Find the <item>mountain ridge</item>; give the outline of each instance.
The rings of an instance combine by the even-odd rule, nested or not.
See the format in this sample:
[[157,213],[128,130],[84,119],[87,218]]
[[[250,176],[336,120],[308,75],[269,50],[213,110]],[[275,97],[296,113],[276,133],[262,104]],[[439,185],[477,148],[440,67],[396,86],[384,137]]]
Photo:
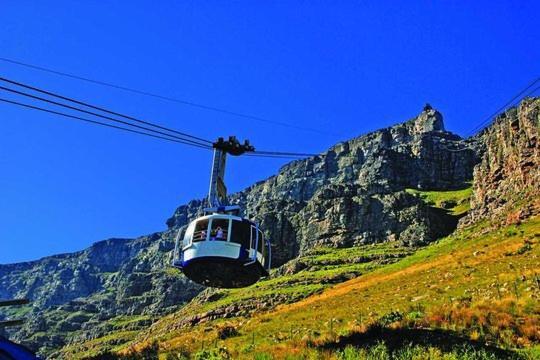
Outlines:
[[[449,210],[456,214],[466,214],[459,228],[448,236],[380,266],[365,258],[380,244],[336,250],[321,247],[290,262],[269,279],[262,280],[255,286],[237,291],[206,291],[177,312],[159,320],[125,345],[115,348],[119,353],[134,356],[145,351],[180,357],[227,358],[295,359],[312,358],[405,358],[462,359],[536,359],[540,354],[539,278],[540,234],[539,202],[540,145],[537,141],[540,127],[540,100],[524,99],[519,107],[502,116],[485,132],[478,135],[486,142],[481,162],[475,167],[473,187],[465,191],[409,191],[433,206]],[[64,354],[89,354],[107,344],[97,341],[67,348]],[[491,192],[492,201],[478,203],[480,213],[487,216],[478,218],[474,212],[460,204],[460,199],[482,198]],[[257,307],[254,311],[249,311],[249,304],[267,303],[267,294],[286,295],[290,289],[294,292],[279,305]],[[338,284],[311,290],[310,286],[327,282],[337,269],[345,276]],[[360,272],[350,277],[350,261],[367,261],[369,268],[357,267]],[[487,160],[502,150],[505,154],[495,163]],[[381,253],[388,255],[397,250],[395,243]],[[204,350],[204,342],[216,344],[208,350]],[[308,291],[298,299],[294,293]],[[503,135],[506,141],[492,141]],[[222,336],[225,330],[232,335]]]
[[[399,243],[404,246],[416,246],[426,244],[453,231],[459,218],[448,214],[444,209],[435,209],[405,189],[457,189],[467,187],[473,176],[473,167],[480,161],[481,149],[476,147],[476,139],[465,140],[445,130],[442,114],[427,106],[418,116],[405,122],[336,144],[323,154],[309,159],[295,161],[283,166],[277,174],[230,196],[231,202],[245,206],[246,215],[255,216],[274,241],[275,264],[282,265],[317,246],[352,247],[381,242]],[[79,252],[49,257],[29,263],[35,265],[42,260],[55,262],[57,268],[67,267],[63,273],[55,273],[52,280],[63,286],[78,278],[71,276],[87,266],[99,266],[89,281],[95,290],[88,295],[74,292],[69,286],[61,289],[72,295],[69,299],[37,299],[29,312],[30,321],[12,336],[45,354],[73,342],[99,337],[116,330],[113,319],[124,316],[143,317],[129,324],[131,331],[139,331],[160,316],[175,311],[202,291],[201,287],[191,283],[168,267],[174,234],[177,228],[197,216],[202,207],[203,200],[193,200],[178,208],[167,222],[168,230],[133,239],[122,239],[124,245],[133,245],[124,263],[109,267],[105,264],[93,263],[88,250],[98,244],[116,246],[115,240],[105,240]],[[33,295],[32,289],[41,287],[19,269],[11,277],[5,275],[6,265],[0,265],[0,291],[0,296],[11,297]],[[77,264],[64,264],[61,260],[79,257]],[[83,312],[76,321],[68,321],[70,314]],[[52,289],[44,288],[42,294],[48,294]],[[53,330],[43,335],[44,329]]]

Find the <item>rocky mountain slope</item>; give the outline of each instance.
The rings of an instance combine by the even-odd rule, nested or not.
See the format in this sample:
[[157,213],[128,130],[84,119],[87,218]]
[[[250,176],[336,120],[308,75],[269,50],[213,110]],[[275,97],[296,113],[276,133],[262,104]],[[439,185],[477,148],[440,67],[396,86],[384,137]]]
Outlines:
[[[231,202],[242,205],[247,215],[258,220],[272,240],[274,264],[278,266],[297,256],[308,248],[319,245],[348,246],[388,241],[398,241],[409,244],[426,243],[451,230],[442,213],[435,214],[419,200],[403,191],[408,188],[419,189],[457,189],[465,187],[472,178],[472,169],[479,159],[476,151],[457,135],[445,131],[442,115],[427,105],[419,116],[401,124],[364,135],[336,145],[320,156],[292,162],[281,169],[279,174],[231,196]],[[177,209],[174,215],[167,223],[171,228],[181,226],[200,212],[203,206],[202,201],[193,201]]]
[[103,335],[115,328],[109,324],[104,324],[102,320],[114,318],[120,315],[145,315],[129,326],[142,328],[151,322],[152,317],[170,311],[188,300],[200,291],[201,287],[167,271],[168,262],[166,255],[171,249],[171,242],[162,238],[163,234],[154,234],[135,239],[111,239],[99,242],[84,251],[48,257],[37,261],[7,265],[0,265],[0,298],[24,297],[32,300],[32,306],[12,309],[8,316],[25,316],[28,320],[24,326],[16,332],[15,338],[34,348],[54,349],[64,345],[67,337],[73,337],[76,330],[82,339]]
[[485,148],[481,162],[474,170],[474,195],[471,202],[471,210],[467,217],[461,223],[468,224],[487,219],[498,222],[502,221],[507,224],[513,224],[540,212],[540,137],[539,133],[540,123],[540,112],[538,99],[529,98],[521,102],[518,107],[513,108],[497,117],[494,123],[477,136]]
[[[338,144],[316,157],[293,162],[283,167],[278,174],[239,193],[231,195],[231,202],[242,205],[247,215],[258,219],[273,243],[273,263],[279,266],[301,255],[310,256],[309,249],[316,247],[345,248],[386,242],[402,248],[426,244],[453,231],[460,216],[433,206],[412,191],[463,189],[472,179],[474,166],[480,161],[483,137],[467,141],[445,130],[441,114],[427,105],[420,115],[406,122]],[[30,297],[33,301],[32,306],[7,315],[26,315],[30,320],[11,336],[46,354],[63,346],[102,337],[112,332],[123,333],[130,339],[164,314],[176,311],[202,290],[168,267],[173,235],[176,229],[196,217],[202,207],[202,200],[194,200],[179,208],[167,222],[170,230],[129,240],[113,239],[98,243],[83,252],[49,257],[33,262],[0,266],[0,297]],[[364,270],[354,270],[346,276],[356,276]],[[469,215],[465,221],[475,221],[474,215]],[[475,205],[475,211],[481,212],[480,205]]]
[[[391,354],[401,359],[538,359],[540,355],[540,216],[537,206],[539,185],[535,177],[540,166],[537,141],[540,127],[540,99],[527,99],[516,109],[510,110],[474,140],[483,150],[480,162],[474,170],[473,188],[454,191],[406,189],[408,193],[433,208],[445,209],[456,217],[468,213],[461,221],[460,228],[446,237],[422,247],[410,247],[398,240],[336,249],[331,242],[301,251],[301,255],[275,271],[271,277],[247,288],[230,290],[206,290],[178,311],[160,319],[146,330],[126,337],[110,336],[68,346],[55,355],[66,358],[79,357],[122,359],[161,355],[168,358],[227,359],[231,358],[260,359],[390,359]],[[489,158],[501,152],[507,154],[494,162]],[[468,198],[474,199],[472,211],[468,206]],[[478,201],[487,194],[490,201]],[[505,134],[505,141],[495,140]]]

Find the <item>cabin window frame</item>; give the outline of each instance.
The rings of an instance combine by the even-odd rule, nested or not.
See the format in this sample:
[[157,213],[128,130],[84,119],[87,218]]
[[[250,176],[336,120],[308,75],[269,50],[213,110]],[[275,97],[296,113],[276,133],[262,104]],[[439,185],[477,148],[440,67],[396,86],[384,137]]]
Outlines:
[[[228,217],[212,217],[209,222],[207,241],[219,241],[228,242],[230,241],[231,233],[231,225],[232,219]],[[218,239],[211,240],[212,238],[212,233],[214,221],[227,221],[227,225],[226,229],[221,229],[225,231],[226,231],[226,236],[225,238],[221,240],[216,240]]]
[[[191,236],[191,243],[199,242],[208,241],[209,235],[209,231],[210,227],[211,219],[207,218],[203,219],[201,219],[196,221]],[[207,222],[206,231],[206,238],[204,239],[200,238],[196,240],[195,239],[195,234],[199,231],[203,231],[202,229],[197,231],[199,223],[203,223],[201,222]]]
[[[251,245],[251,228],[252,224],[242,219],[241,220],[235,219],[231,219],[231,226],[229,242],[237,244],[249,250]],[[239,241],[239,237],[240,238],[245,241]],[[243,236],[247,234],[247,237]]]

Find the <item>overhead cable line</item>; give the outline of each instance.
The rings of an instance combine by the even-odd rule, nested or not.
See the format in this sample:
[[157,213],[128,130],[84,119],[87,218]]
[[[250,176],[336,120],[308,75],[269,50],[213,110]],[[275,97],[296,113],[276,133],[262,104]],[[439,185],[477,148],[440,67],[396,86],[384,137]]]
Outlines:
[[264,158],[286,159],[289,159],[296,160],[305,158],[305,156],[283,156],[269,155],[265,155],[254,153],[246,153],[245,156],[255,157]]
[[41,97],[30,94],[16,90],[0,86],[0,90],[2,90],[18,94],[23,96],[28,97],[51,104],[63,107],[72,110],[95,116],[101,118],[118,123],[154,133],[171,137],[179,140],[183,140],[185,143],[189,143],[197,145],[208,146],[210,145],[200,143],[195,141],[167,133],[162,131],[153,129],[148,127],[138,125],[125,121],[113,118],[109,116],[103,115],[65,104]]
[[[179,143],[196,146],[205,149],[212,150],[214,143],[208,140],[198,137],[150,122],[116,112],[65,96],[9,79],[0,76],[1,81],[52,97],[63,100],[92,109],[150,126],[150,127],[138,125],[131,122],[122,120],[78,107],[22,91],[0,85],[0,90],[6,91],[15,94],[50,104],[97,117],[103,119],[139,129],[135,130],[90,119],[72,115],[10,100],[4,99],[3,102],[67,117],[122,130],[166,140],[174,140]],[[245,155],[272,158],[295,159],[312,156],[316,156],[317,154],[287,152],[265,151],[251,151]],[[154,129],[154,128],[166,130],[167,132]]]
[[206,143],[211,144],[211,141],[166,127],[130,116],[126,115],[97,106],[78,100],[42,89],[2,77],[0,77],[0,81],[2,81],[31,90],[67,101],[90,108],[137,122],[143,124],[148,125],[180,135],[200,141]]
[[103,81],[93,79],[52,69],[2,57],[0,57],[0,61],[18,65],[33,69],[58,75],[99,85],[117,89],[141,95],[160,99],[206,110],[225,114],[229,115],[268,123],[285,127],[294,128],[300,130],[313,132],[326,135],[330,134],[330,132],[309,127],[305,127],[285,122],[273,120],[257,116],[229,110],[218,107],[180,99],[172,97],[137,89],[123,86]]
[[[495,117],[500,113],[505,110],[510,106],[514,104],[514,102],[522,96],[526,91],[532,87],[537,83],[540,82],[540,76],[530,83],[523,89],[519,93],[514,96],[502,106],[499,108],[492,114],[485,118],[482,122],[467,133],[467,135],[472,135],[476,131],[480,130]],[[529,92],[524,96],[527,96],[535,92],[538,88],[538,87]]]
[[307,153],[301,153],[287,152],[283,152],[263,151],[257,151],[257,150],[252,153],[260,155],[279,156],[288,156],[299,157],[303,157],[307,156],[308,157],[313,156],[317,156],[317,154]]
[[[540,86],[537,86],[537,87],[526,93],[522,98],[518,98],[517,100],[513,99],[514,100],[513,102],[509,104],[504,104],[511,107],[516,105],[524,98],[532,95],[539,90],[540,90]],[[445,150],[452,152],[459,152],[467,150],[470,150],[475,151],[475,149],[469,146],[467,146],[460,149],[452,149],[445,147]],[[481,128],[478,130],[482,130],[486,128],[487,124]],[[533,84],[539,80],[540,80],[540,77],[539,79],[532,83]],[[500,113],[496,113],[498,114],[491,116],[496,116]],[[530,89],[530,86],[526,87]]]
[[170,138],[140,131],[127,128],[110,124],[81,117],[60,112],[39,107],[14,101],[8,99],[0,98],[0,102],[8,103],[19,106],[48,113],[57,115],[90,123],[103,126],[125,131],[142,135],[160,139],[192,146],[198,147],[206,150],[210,150],[212,148],[209,146],[205,146],[197,144],[189,143],[174,138]]

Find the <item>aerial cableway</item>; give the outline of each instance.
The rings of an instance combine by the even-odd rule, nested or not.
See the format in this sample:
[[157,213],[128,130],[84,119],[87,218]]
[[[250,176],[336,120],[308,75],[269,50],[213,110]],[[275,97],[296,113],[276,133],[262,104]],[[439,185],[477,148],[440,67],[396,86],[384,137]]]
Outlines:
[[[12,96],[7,98],[0,97],[2,103],[59,116],[65,118],[124,131],[197,148],[213,152],[209,191],[207,200],[208,204],[201,216],[181,228],[177,233],[172,265],[180,269],[190,279],[205,286],[231,288],[248,286],[258,281],[261,277],[269,274],[271,263],[271,245],[257,221],[242,216],[242,209],[237,205],[230,205],[227,200],[227,189],[225,183],[225,166],[228,155],[237,157],[242,155],[269,158],[297,159],[317,155],[306,153],[268,151],[257,151],[247,140],[241,144],[236,137],[230,136],[227,140],[220,138],[214,142],[145,120],[130,116],[66,96],[0,76],[0,90]],[[30,102],[21,102],[18,98],[23,98]]]
[[247,141],[242,144],[234,137],[229,137],[228,141],[220,138],[213,145],[214,151],[208,198],[209,207],[204,210],[204,214],[180,230],[177,235],[173,261],[173,266],[180,268],[189,279],[206,286],[232,288],[248,286],[258,281],[261,276],[269,275],[270,267],[271,249],[269,240],[265,238],[257,222],[240,216],[240,207],[236,205],[229,205],[227,201],[227,192],[224,180],[227,155],[239,156],[254,151],[254,147]]

